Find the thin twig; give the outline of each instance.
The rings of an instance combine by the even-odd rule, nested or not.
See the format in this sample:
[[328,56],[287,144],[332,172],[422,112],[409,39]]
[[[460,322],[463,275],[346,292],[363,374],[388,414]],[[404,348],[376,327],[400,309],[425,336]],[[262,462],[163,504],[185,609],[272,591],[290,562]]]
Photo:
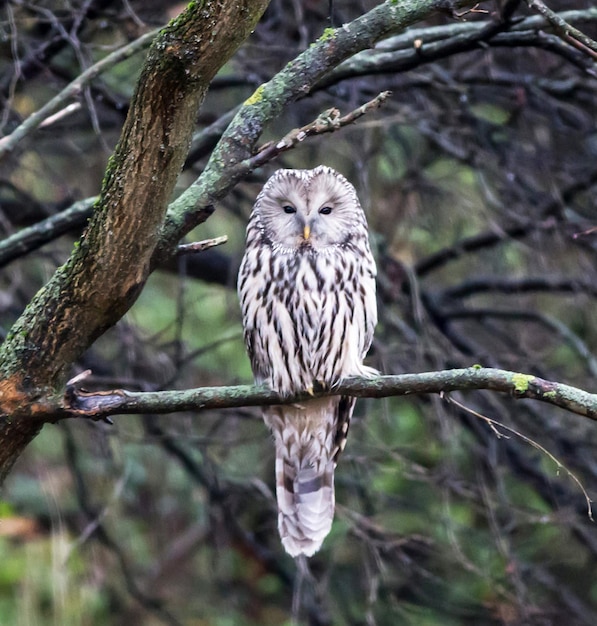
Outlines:
[[511,433],[537,449],[548,457],[556,466],[558,470],[563,469],[568,475],[577,485],[583,494],[587,507],[587,514],[590,520],[594,521],[592,509],[592,502],[585,488],[579,478],[554,455],[543,446],[534,440],[515,429],[469,408],[445,394],[444,399],[470,414],[486,422],[499,439],[506,436],[499,431],[497,427],[505,430]]
[[345,126],[351,124],[370,111],[379,108],[391,94],[389,90],[380,93],[374,98],[347,114],[342,116],[337,108],[328,109],[321,114],[312,122],[300,128],[294,129],[277,142],[269,142],[257,150],[257,154],[241,164],[252,169],[257,168],[276,157],[281,153],[291,149],[308,137],[336,131]]
[[78,96],[87,84],[99,75],[119,62],[128,58],[140,50],[148,46],[158,33],[158,28],[144,35],[127,45],[113,52],[87,69],[42,107],[33,113],[10,134],[0,140],[0,157],[13,150],[20,141],[36,129],[46,120],[61,109],[69,99]]
[[191,243],[178,245],[177,254],[179,256],[201,252],[213,247],[221,245],[228,241],[228,236],[226,235]]
[[528,6],[538,12],[554,27],[554,31],[564,40],[590,56],[594,59],[597,59],[597,43],[581,31],[571,25],[567,22],[559,15],[544,4],[543,0],[527,0]]
[[596,226],[583,231],[578,233],[574,233],[572,237],[574,238],[572,239],[576,239],[582,236],[588,236],[586,235],[597,233],[597,226]]

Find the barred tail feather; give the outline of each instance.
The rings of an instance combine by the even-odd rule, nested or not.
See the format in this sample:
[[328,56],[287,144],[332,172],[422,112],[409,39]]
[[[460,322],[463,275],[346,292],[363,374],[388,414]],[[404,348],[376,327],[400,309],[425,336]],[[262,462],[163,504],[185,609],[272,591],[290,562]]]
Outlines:
[[354,403],[354,398],[329,397],[305,402],[299,405],[270,407],[264,410],[264,419],[274,434],[276,447],[276,489],[278,505],[278,524],[281,540],[287,552],[294,557],[300,554],[311,556],[320,548],[332,525],[335,504],[334,487],[334,472],[338,454],[343,447],[348,424]]
[[287,552],[292,556],[303,554],[309,557],[319,550],[325,538],[330,531],[334,514],[334,475],[335,463],[332,459],[316,468],[308,466],[303,467],[294,459],[288,458],[282,449],[276,459],[276,487],[278,506],[278,527],[282,543]]

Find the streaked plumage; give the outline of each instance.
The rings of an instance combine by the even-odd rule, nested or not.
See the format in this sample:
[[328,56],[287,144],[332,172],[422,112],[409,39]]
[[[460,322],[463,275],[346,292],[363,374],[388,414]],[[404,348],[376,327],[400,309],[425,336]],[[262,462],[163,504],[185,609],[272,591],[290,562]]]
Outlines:
[[[343,378],[353,375],[370,375],[373,371],[362,364],[372,340],[377,317],[375,293],[376,266],[369,247],[366,219],[353,186],[341,175],[329,167],[320,166],[312,170],[278,170],[266,183],[256,201],[247,229],[246,251],[239,271],[238,288],[243,318],[245,340],[256,382],[265,383],[282,394],[289,395],[323,386],[332,387]],[[349,422],[354,408],[354,398],[334,396],[291,405],[264,408],[263,418],[274,434],[276,449],[276,487],[279,512],[279,530],[284,548],[293,556],[303,553],[310,556],[319,549],[332,524],[334,508],[334,471],[338,456],[345,445]]]

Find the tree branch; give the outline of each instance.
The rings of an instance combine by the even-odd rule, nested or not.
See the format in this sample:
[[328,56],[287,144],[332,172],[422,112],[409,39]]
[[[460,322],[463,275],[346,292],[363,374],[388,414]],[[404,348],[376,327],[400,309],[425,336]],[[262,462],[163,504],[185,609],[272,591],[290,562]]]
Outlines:
[[110,68],[148,46],[157,34],[157,29],[143,35],[129,44],[113,52],[87,69],[42,107],[33,113],[25,120],[9,135],[0,139],[0,159],[7,153],[13,150],[20,141],[36,129],[49,117],[59,111],[62,106],[70,99],[79,95],[83,88],[99,75]]
[[60,411],[59,419],[70,417],[85,417],[101,420],[115,414],[162,413],[297,403],[316,397],[342,394],[357,397],[374,397],[406,396],[457,391],[485,389],[509,394],[518,399],[527,398],[541,401],[597,421],[597,395],[561,383],[544,380],[536,376],[503,370],[473,366],[469,368],[422,373],[347,379],[331,390],[315,392],[312,396],[305,393],[285,398],[265,387],[249,385],[199,388],[180,391],[136,392],[117,390],[92,393],[79,390],[74,385],[68,385]]
[[460,258],[467,253],[488,248],[510,239],[522,239],[537,231],[547,232],[554,231],[562,221],[560,215],[560,209],[570,203],[576,195],[589,189],[597,183],[597,167],[584,177],[575,181],[563,189],[554,197],[549,198],[540,209],[540,213],[544,218],[539,221],[535,219],[528,220],[497,231],[489,231],[463,239],[452,246],[441,249],[418,261],[415,266],[415,273],[420,278],[431,272],[435,271],[449,262]]
[[256,154],[233,167],[230,172],[232,176],[243,175],[270,161],[281,153],[291,149],[309,137],[337,131],[341,128],[351,124],[371,110],[379,108],[391,94],[389,90],[380,93],[374,98],[352,111],[342,116],[337,108],[328,109],[321,114],[312,122],[300,128],[294,129],[288,133],[280,140],[276,142],[269,142],[260,148]]
[[223,244],[228,241],[228,237],[226,235],[200,241],[179,245],[177,251],[178,256],[198,253]]
[[[20,231],[0,242],[0,268],[68,232],[82,227],[91,216],[94,203],[98,198],[88,198],[75,203],[67,209]],[[323,113],[314,121],[300,128],[294,129],[277,142],[269,142],[260,148],[256,155],[236,166],[244,174],[270,161],[281,153],[291,149],[308,137],[333,132],[354,122],[368,112],[381,106],[390,95],[390,91],[384,91],[371,100],[341,117],[339,109],[333,108]],[[216,243],[211,243],[200,246],[196,244],[185,244],[178,246],[177,255],[189,252],[199,252],[225,242],[218,239]],[[236,169],[231,169],[232,175],[237,174]],[[213,212],[209,211],[207,217]],[[167,262],[166,258],[161,261]]]
[[94,197],[78,201],[68,208],[39,222],[21,230],[8,237],[0,242],[0,268],[7,265],[17,258],[24,256],[66,233],[75,230],[81,230],[92,214],[92,208],[98,197]]
[[[178,241],[196,226],[194,215],[204,207],[223,197],[251,168],[230,168],[250,159],[255,149],[255,145],[267,123],[276,118],[288,104],[306,95],[316,83],[339,63],[357,52],[373,47],[378,41],[402,30],[433,12],[444,8],[444,3],[437,0],[418,0],[406,3],[387,0],[353,21],[335,29],[326,29],[323,35],[270,80],[262,85],[245,101],[215,148],[205,169],[199,178],[170,205],[162,233],[160,245],[156,253],[156,257],[171,256]],[[453,8],[474,5],[474,0],[455,0],[451,4]]]
[[564,276],[559,277],[553,276],[530,276],[513,279],[493,276],[477,276],[437,292],[438,299],[442,301],[461,300],[481,293],[496,292],[507,294],[516,294],[534,292],[563,293],[577,294],[582,293],[597,299],[597,285],[588,281],[584,281]]
[[[63,386],[61,380],[72,363],[96,338],[120,319],[136,299],[151,269],[150,262],[173,189],[187,153],[198,108],[207,91],[211,78],[248,35],[267,4],[266,0],[233,3],[210,2],[205,9],[193,3],[155,37],[139,80],[119,142],[109,163],[100,196],[83,237],[69,259],[35,297],[11,330],[0,350],[0,372],[22,376],[27,372],[30,387],[50,388]],[[238,22],[243,26],[232,30],[229,26]]]
[[597,61],[597,43],[581,31],[572,26],[560,15],[550,9],[540,0],[527,0],[527,3],[530,8],[539,12],[551,25],[556,33],[561,36],[564,40],[590,56]]
[[[588,71],[594,66],[587,60],[581,61],[582,57],[577,50],[571,49],[568,41],[546,35],[541,29],[549,25],[548,20],[541,16],[532,16],[516,21],[488,21],[468,22],[412,29],[383,41],[373,49],[360,52],[341,64],[317,83],[316,89],[326,88],[341,81],[360,76],[406,71],[448,56],[480,48],[484,46],[533,46],[545,48],[555,53],[563,55],[570,61]],[[583,11],[568,11],[557,15],[560,19],[570,21],[597,21],[597,9],[590,8]]]
[[462,239],[452,246],[441,249],[419,260],[415,265],[415,273],[420,278],[444,266],[447,262],[461,258],[465,254],[490,247],[512,239],[521,239],[536,231],[552,231],[556,229],[558,222],[552,216],[542,221],[531,220],[506,228],[499,232],[493,231],[485,232]]
[[197,113],[213,77],[249,34],[267,6],[268,0],[241,0],[231,3],[220,0],[216,2],[192,3],[154,39],[138,82],[119,142],[108,165],[101,192],[84,235],[68,260],[36,295],[12,327],[0,349],[0,437],[9,432],[11,445],[0,447],[0,482],[22,449],[37,433],[48,414],[45,410],[62,386],[71,365],[103,332],[115,324],[136,300],[152,268],[151,261],[170,198],[187,153]]

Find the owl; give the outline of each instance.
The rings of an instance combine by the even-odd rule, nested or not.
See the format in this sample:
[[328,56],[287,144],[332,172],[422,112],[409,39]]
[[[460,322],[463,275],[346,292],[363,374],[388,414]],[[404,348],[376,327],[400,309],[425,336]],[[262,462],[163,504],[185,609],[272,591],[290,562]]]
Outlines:
[[[242,312],[245,341],[256,383],[264,383],[283,396],[334,388],[342,379],[351,376],[370,376],[377,372],[362,364],[371,343],[377,319],[375,288],[376,266],[370,250],[366,218],[353,186],[339,173],[324,165],[311,170],[279,169],[266,183],[257,198],[247,227],[246,250],[239,270],[238,291]],[[276,458],[275,466],[279,532],[286,551],[293,556],[315,554],[330,530],[334,513],[334,470],[340,453],[344,448],[355,399],[348,396],[334,396],[310,399],[296,404],[264,407],[263,417],[275,440]]]

